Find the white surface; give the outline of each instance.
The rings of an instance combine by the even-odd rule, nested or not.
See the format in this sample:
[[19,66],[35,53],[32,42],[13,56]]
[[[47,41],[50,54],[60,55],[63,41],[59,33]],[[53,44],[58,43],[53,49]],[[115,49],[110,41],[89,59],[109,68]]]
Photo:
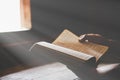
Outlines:
[[47,65],[38,67],[26,70],[12,74],[5,76],[0,78],[0,80],[77,80],[77,76],[64,65],[60,63],[56,62],[58,63],[54,63]]
[[114,69],[120,65],[120,63],[116,63],[112,64],[102,64],[98,65],[98,67],[96,69],[98,72],[99,73],[103,74],[108,72]]

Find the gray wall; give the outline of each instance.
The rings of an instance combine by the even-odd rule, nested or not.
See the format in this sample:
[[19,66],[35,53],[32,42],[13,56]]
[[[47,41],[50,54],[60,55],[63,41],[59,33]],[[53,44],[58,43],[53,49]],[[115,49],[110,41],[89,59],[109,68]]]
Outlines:
[[32,15],[33,29],[34,30],[39,33],[43,33],[43,34],[51,37],[54,38],[64,29],[66,28],[69,29],[78,35],[85,33],[98,33],[103,35],[109,38],[116,39],[120,40],[119,30],[120,28],[120,1],[118,0],[31,0],[32,11]]

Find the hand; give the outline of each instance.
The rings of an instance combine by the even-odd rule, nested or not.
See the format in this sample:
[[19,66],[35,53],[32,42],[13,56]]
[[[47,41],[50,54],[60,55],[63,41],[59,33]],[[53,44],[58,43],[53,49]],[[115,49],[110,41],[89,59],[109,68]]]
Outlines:
[[111,40],[107,39],[101,35],[99,34],[94,34],[90,33],[92,34],[85,34],[80,36],[79,39],[80,42],[90,42],[99,44],[104,45],[108,45],[106,46],[111,45],[109,44]]
[[91,33],[92,34],[84,34],[79,37],[79,41],[82,42],[90,42],[99,44],[108,46],[109,47],[113,49],[115,49],[120,52],[120,42],[116,41],[117,40],[108,39],[99,34],[95,34]]

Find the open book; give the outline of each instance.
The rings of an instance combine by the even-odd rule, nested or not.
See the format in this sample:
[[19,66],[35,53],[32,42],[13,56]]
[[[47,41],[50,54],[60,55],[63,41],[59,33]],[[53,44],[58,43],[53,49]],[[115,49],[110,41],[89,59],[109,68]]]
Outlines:
[[[82,43],[79,41],[79,37],[68,30],[67,29],[63,31],[53,43],[53,44],[68,48],[73,50],[78,51],[84,54],[85,54],[83,58],[83,60],[88,60],[84,57],[86,56],[91,56],[96,58],[96,62],[108,49],[108,47],[106,46],[93,43],[87,42]],[[87,59],[92,58],[90,57]]]
[[[86,63],[86,62],[91,64],[91,62],[96,65],[96,64],[101,57],[104,56],[104,55],[107,51],[109,47],[107,46],[102,45],[89,42],[81,42],[79,41],[79,37],[70,31],[66,29],[51,43],[43,41],[39,42],[38,42],[33,45],[30,50],[31,51],[35,53],[37,53],[38,57],[39,55],[41,59],[41,63],[45,63],[53,61],[53,62],[55,61],[59,61],[67,65],[71,64],[76,65],[73,63],[78,63],[78,64],[82,63]],[[108,65],[106,66],[110,67],[111,66],[115,67],[116,65],[117,67],[117,64],[113,64],[111,65],[110,63],[110,66]],[[102,68],[102,69],[105,67],[101,67],[99,68],[97,68],[97,70],[101,69]]]
[[97,62],[101,56],[108,50],[108,47],[106,46],[93,43],[87,42],[82,43],[79,41],[79,37],[70,31],[66,29],[51,43],[43,41],[36,43],[32,46],[30,50],[34,49],[32,48],[35,47],[36,44],[43,47],[58,51],[64,54],[70,55],[70,56],[78,58],[84,61],[90,60],[90,59],[94,57],[96,60]]

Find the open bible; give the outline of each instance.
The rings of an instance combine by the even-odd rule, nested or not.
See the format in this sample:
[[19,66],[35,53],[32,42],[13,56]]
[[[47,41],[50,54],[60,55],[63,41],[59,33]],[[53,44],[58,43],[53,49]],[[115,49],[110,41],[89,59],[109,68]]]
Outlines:
[[[66,29],[51,43],[43,41],[35,43],[31,48],[30,50],[33,51],[40,52],[37,54],[44,54],[44,56],[47,52],[47,54],[52,56],[53,58],[51,59],[55,58],[59,58],[64,61],[64,57],[69,57],[73,59],[73,60],[76,59],[81,61],[82,62],[86,62],[93,61],[94,63],[98,61],[102,55],[106,54],[105,53],[108,49],[108,47],[103,45],[93,43],[89,42],[81,42],[79,41],[79,37],[70,31]],[[38,47],[38,48],[36,51],[35,48]],[[62,55],[62,57],[59,57],[59,55]],[[55,56],[56,54],[57,56],[57,57]],[[40,51],[37,51],[38,50]]]
[[86,55],[83,56],[83,60],[87,60],[88,59],[92,57],[85,58],[88,56],[91,56],[96,58],[96,62],[108,49],[108,47],[106,46],[93,43],[89,42],[83,42],[83,43],[79,41],[79,37],[68,30],[67,29],[63,31],[53,43],[53,44],[68,48],[82,53]]

